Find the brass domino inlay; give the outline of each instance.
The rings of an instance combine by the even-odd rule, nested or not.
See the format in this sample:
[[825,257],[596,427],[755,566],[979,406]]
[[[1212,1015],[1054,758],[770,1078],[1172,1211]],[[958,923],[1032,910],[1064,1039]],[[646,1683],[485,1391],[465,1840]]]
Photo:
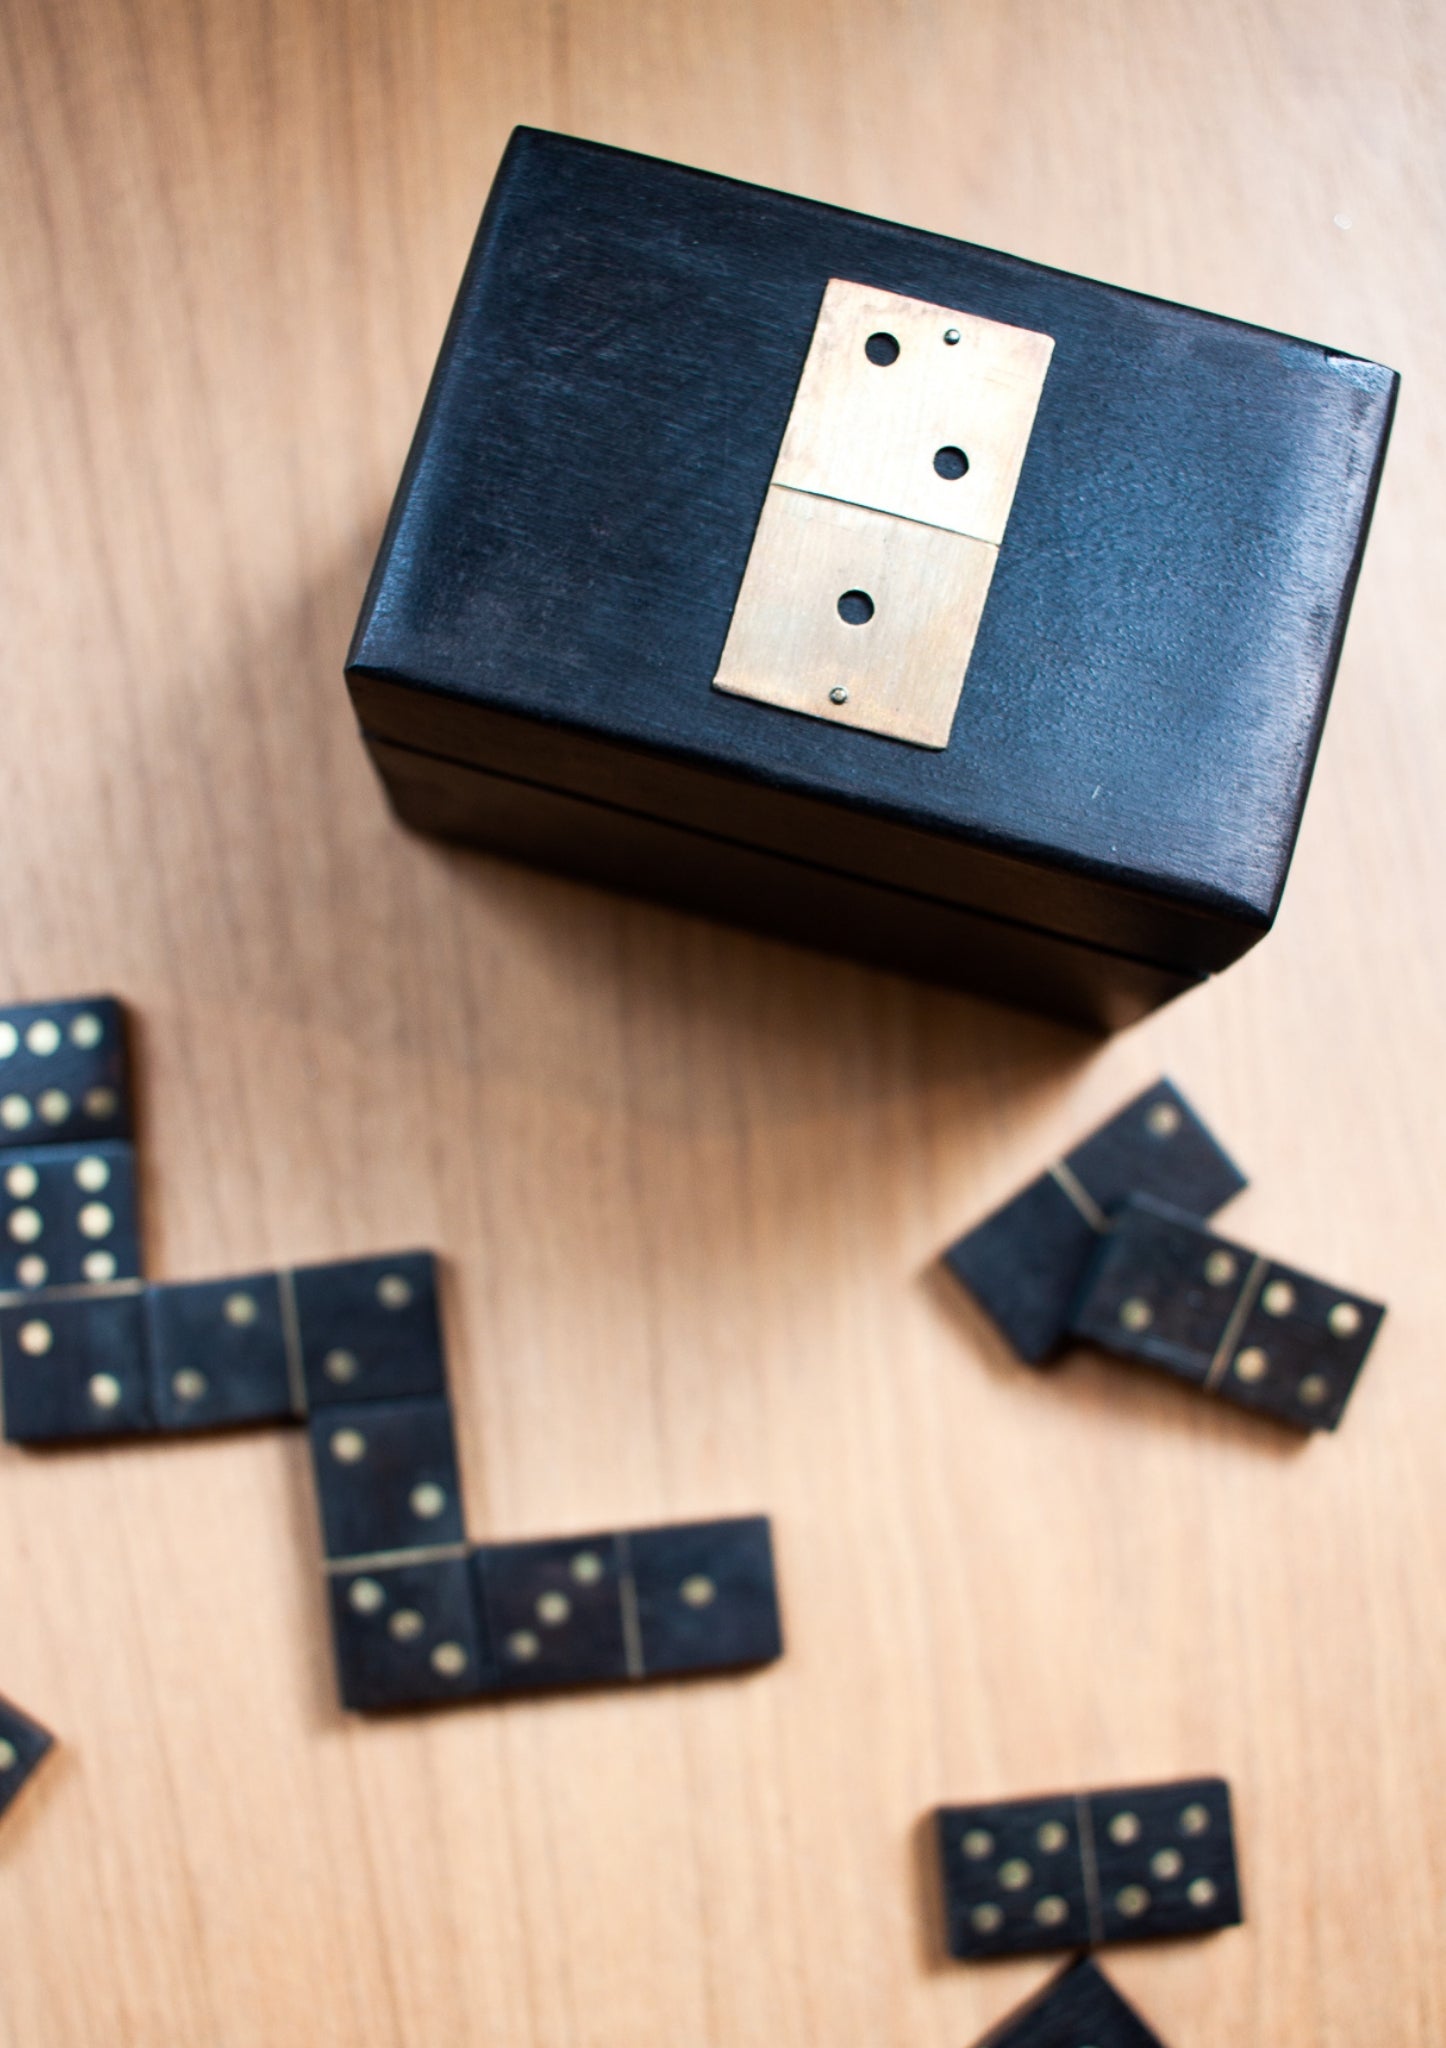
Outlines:
[[928,748],[946,747],[1054,345],[1052,337],[857,283],[829,280],[755,535],[714,687]]

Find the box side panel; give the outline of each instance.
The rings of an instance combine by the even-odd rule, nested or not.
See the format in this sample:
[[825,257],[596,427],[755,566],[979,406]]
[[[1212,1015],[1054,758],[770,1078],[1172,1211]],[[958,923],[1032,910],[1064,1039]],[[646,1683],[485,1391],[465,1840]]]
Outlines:
[[800,862],[511,777],[497,775],[373,739],[368,747],[399,817],[419,829],[523,859],[542,867],[953,987],[1011,1002],[1095,1031],[1120,1029],[1195,984],[1198,978]]
[[516,717],[354,669],[347,678],[363,734],[571,793],[952,904],[1058,932],[1062,937],[1177,968],[1189,978],[1226,967],[1263,936],[1263,929],[1212,917],[1187,906],[1169,905],[1127,889],[1105,890],[1090,878],[1045,870],[863,810],[851,810],[741,777],[621,745],[562,726]]

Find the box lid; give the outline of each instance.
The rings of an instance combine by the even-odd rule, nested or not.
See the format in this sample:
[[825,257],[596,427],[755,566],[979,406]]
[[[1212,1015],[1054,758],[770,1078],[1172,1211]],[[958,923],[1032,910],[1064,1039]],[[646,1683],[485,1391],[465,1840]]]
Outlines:
[[[386,737],[1178,966],[1208,971],[1236,957],[1269,927],[1280,898],[1320,734],[1395,404],[1395,373],[1363,360],[921,232],[587,142],[519,129],[499,168],[362,610],[347,669],[362,726]],[[843,277],[1051,335],[1055,347],[948,746],[938,753],[717,692],[711,685],[825,285]]]

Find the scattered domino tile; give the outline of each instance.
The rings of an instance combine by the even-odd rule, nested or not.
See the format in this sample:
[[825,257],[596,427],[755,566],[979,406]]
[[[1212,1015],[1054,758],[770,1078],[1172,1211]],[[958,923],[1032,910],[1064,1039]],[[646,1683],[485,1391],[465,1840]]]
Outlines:
[[54,1738],[44,1728],[24,1714],[12,1703],[0,1696],[0,1815],[4,1814],[54,1743]]
[[1138,1197],[1123,1204],[1097,1254],[1072,1318],[1072,1333],[1125,1357],[1163,1369],[1231,1402],[1264,1412],[1301,1430],[1336,1427],[1385,1313],[1383,1307],[1277,1263],[1206,1230],[1195,1219]]
[[977,2048],[1164,2048],[1164,2044],[1089,1958],[1082,1958],[1062,1972],[1035,1998],[987,2035]]
[[101,996],[0,1008],[0,1147],[125,1140],[132,1136],[133,1116],[128,1078],[125,1017],[121,1004],[113,997]]
[[1203,1932],[1241,1921],[1228,1787],[1217,1777],[1161,1785],[942,1808],[936,1818],[949,1953],[965,1959]]
[[1171,1082],[1161,1079],[954,1244],[943,1255],[946,1266],[987,1313],[1023,1360],[1037,1364],[1052,1358],[1066,1338],[1074,1301],[1112,1209],[1138,1191],[1207,1217],[1245,1186],[1245,1178]]

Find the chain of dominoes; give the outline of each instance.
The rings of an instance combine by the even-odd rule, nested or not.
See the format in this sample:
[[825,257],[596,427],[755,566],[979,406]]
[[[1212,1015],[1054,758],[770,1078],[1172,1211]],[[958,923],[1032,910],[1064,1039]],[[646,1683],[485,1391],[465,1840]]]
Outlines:
[[[142,1275],[133,1124],[123,1008],[109,996],[0,1011],[0,1185],[5,1200],[0,1272],[0,1394],[7,1439],[40,1445],[280,1422],[305,1423],[315,1477],[339,1692],[346,1707],[374,1711],[519,1691],[761,1665],[782,1653],[769,1521],[759,1516],[469,1547],[432,1254],[416,1250],[196,1282],[147,1282]],[[1079,1337],[1304,1430],[1337,1425],[1385,1311],[1377,1304],[1288,1268],[1206,1228],[1245,1178],[1176,1089],[1158,1082],[946,1251],[944,1259],[1026,1362],[1042,1365]],[[1222,1779],[938,1808],[935,1830],[948,1950],[963,1959],[1207,1932],[1242,1919],[1229,1793]],[[987,2039],[998,2048],[1162,2048],[1157,2037],[1089,1959],[1080,1959]],[[52,1744],[40,1726],[0,1699],[0,1813]]]
[[124,1011],[109,997],[0,1012],[0,1172],[6,1245],[0,1276],[0,1394],[7,1440],[38,1446],[295,1421],[307,1426],[319,1508],[336,1666],[343,1704],[369,1711],[506,1692],[752,1666],[782,1654],[769,1521],[758,1516],[469,1547],[432,1254],[419,1250],[185,1283],[143,1279]]

